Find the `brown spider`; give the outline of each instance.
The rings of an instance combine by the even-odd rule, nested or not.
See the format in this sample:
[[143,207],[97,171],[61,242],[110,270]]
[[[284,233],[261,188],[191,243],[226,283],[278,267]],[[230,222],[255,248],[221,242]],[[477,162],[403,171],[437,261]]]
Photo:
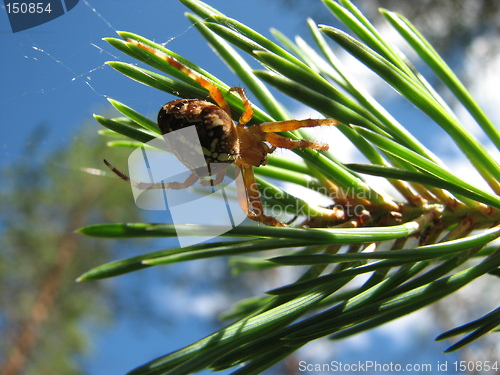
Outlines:
[[[233,87],[229,91],[237,91],[244,105],[244,111],[236,125],[232,119],[230,108],[219,88],[199,74],[163,52],[132,39],[127,39],[127,41],[157,56],[195,81],[208,91],[215,104],[204,100],[192,99],[179,99],[166,103],[158,113],[158,125],[163,135],[195,124],[207,166],[213,163],[235,164],[240,169],[244,187],[238,186],[238,197],[240,205],[250,219],[272,226],[286,226],[275,218],[265,215],[252,168],[267,164],[267,154],[272,153],[277,147],[289,149],[298,148],[306,148],[318,150],[328,150],[328,145],[306,140],[294,140],[274,133],[309,127],[340,124],[332,119],[312,119],[271,122],[245,127],[253,115],[252,106],[241,87]],[[200,179],[200,185],[216,185],[222,182],[226,169],[211,172],[205,168],[203,173],[190,167],[192,174],[183,182],[178,182],[148,185],[148,188],[186,189]],[[105,160],[106,165],[121,178],[131,183],[130,178],[115,168]],[[178,159],[189,168],[189,161],[186,154],[173,151]],[[204,179],[215,174],[213,181]]]

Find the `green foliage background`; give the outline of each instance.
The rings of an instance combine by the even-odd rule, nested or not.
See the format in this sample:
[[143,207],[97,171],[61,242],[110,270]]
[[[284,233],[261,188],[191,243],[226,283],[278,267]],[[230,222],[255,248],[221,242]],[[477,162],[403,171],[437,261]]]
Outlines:
[[102,327],[111,320],[111,313],[115,299],[111,289],[101,284],[75,284],[74,277],[87,269],[110,259],[110,242],[81,236],[73,232],[76,228],[96,221],[107,221],[118,218],[125,220],[140,220],[140,212],[120,203],[130,195],[126,186],[115,186],[114,181],[108,178],[90,178],[83,170],[93,166],[97,172],[96,157],[110,154],[104,140],[92,131],[88,123],[66,146],[44,155],[36,145],[41,145],[47,130],[41,127],[33,134],[21,158],[11,165],[0,170],[3,185],[0,191],[0,234],[0,247],[3,251],[0,266],[0,301],[2,321],[0,328],[0,373],[5,375],[18,374],[44,374],[54,372],[55,367],[60,374],[83,374],[76,357],[90,348],[89,335],[81,327]]

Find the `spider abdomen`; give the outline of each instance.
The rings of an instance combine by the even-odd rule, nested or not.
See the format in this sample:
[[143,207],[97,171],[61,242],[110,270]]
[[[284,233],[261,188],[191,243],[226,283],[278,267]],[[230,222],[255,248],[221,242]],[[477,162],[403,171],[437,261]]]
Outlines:
[[[162,107],[158,115],[158,124],[163,135],[167,134],[186,127],[195,126],[207,165],[211,163],[233,163],[239,152],[239,144],[234,123],[227,113],[219,107],[207,101],[194,99],[180,99],[169,102]],[[179,160],[189,167],[191,163],[189,162],[190,144],[181,144],[187,142],[180,140],[175,142],[178,146],[173,147],[174,151]]]

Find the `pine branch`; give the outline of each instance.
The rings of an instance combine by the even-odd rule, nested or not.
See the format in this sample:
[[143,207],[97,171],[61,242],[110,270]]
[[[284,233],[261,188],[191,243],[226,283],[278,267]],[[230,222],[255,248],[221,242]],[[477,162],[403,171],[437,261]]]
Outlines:
[[[251,124],[290,119],[290,114],[272,94],[268,84],[342,124],[336,127],[372,164],[342,164],[333,154],[304,149],[293,150],[304,162],[293,162],[282,157],[271,156],[268,165],[256,168],[259,186],[265,205],[289,209],[289,214],[302,217],[295,221],[295,227],[237,226],[222,235],[238,239],[171,248],[99,266],[80,276],[79,281],[112,277],[150,267],[203,258],[233,257],[230,263],[239,271],[302,266],[305,270],[295,283],[268,291],[271,296],[244,301],[227,315],[239,320],[208,337],[138,368],[132,374],[190,373],[208,368],[219,370],[245,364],[237,373],[258,373],[312,340],[328,335],[337,340],[391,321],[440,300],[478,278],[498,273],[500,253],[493,243],[500,235],[500,165],[462,124],[445,101],[397,48],[389,43],[351,2],[324,0],[325,6],[360,39],[334,28],[308,21],[316,46],[309,45],[301,38],[292,41],[274,30],[277,43],[198,0],[180,0],[195,13],[186,15],[211,46],[259,101]],[[338,59],[328,43],[327,38],[357,58],[445,131],[491,188],[487,190],[466,182],[454,173],[401,124],[356,81]],[[224,93],[236,121],[244,110],[243,103],[226,84],[195,64],[143,37],[127,32],[118,32],[124,40],[105,38],[109,43],[128,55],[165,73],[171,77],[125,62],[108,62],[110,66],[128,77],[149,86],[183,98],[207,99],[208,92],[157,56],[136,46],[141,43],[175,58],[210,81]],[[491,140],[498,146],[498,132],[456,76],[419,32],[402,16],[383,10],[383,15],[465,106]],[[201,236],[213,233],[217,226],[185,224],[109,223],[83,227],[78,232],[90,236],[108,238],[174,237],[179,234]],[[112,99],[111,103],[125,118],[94,117],[116,138],[109,146],[138,148],[159,136],[155,123],[124,104]],[[460,329],[453,330],[437,339],[475,330],[472,334],[449,350],[454,350],[499,326],[496,311]],[[331,205],[324,207],[311,205],[269,182],[269,178],[300,185],[331,199]],[[397,200],[365,183],[362,173],[385,178],[404,198]],[[360,275],[371,274],[365,283],[346,292],[339,290]],[[259,61],[264,68],[252,70],[243,55]],[[380,251],[379,244],[395,239],[390,251]],[[291,137],[306,137],[302,131],[285,133]],[[409,238],[418,238],[418,245],[409,245]]]

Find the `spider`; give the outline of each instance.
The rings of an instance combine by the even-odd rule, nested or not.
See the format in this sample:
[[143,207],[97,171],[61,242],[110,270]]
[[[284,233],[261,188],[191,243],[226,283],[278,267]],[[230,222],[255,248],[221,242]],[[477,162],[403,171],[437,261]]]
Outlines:
[[[155,55],[183,73],[207,90],[214,103],[196,99],[179,99],[166,103],[160,110],[158,116],[158,125],[163,135],[195,124],[207,166],[216,163],[235,164],[241,173],[243,186],[238,186],[238,199],[241,207],[250,219],[272,226],[287,226],[275,218],[265,214],[254,174],[252,168],[266,165],[268,155],[278,148],[306,148],[318,150],[329,150],[327,144],[300,139],[296,140],[276,134],[278,132],[296,130],[301,128],[340,124],[334,119],[313,119],[280,121],[263,123],[246,127],[253,116],[252,106],[242,87],[233,87],[228,91],[236,91],[242,100],[244,110],[237,123],[233,121],[230,108],[220,89],[207,79],[164,52],[132,39],[127,39],[127,41]],[[203,172],[190,168],[193,173],[183,182],[174,182],[149,185],[148,188],[186,189],[200,180],[200,185],[216,185],[222,182],[226,172],[224,168],[214,171],[205,168]],[[132,183],[129,177],[118,170],[105,160],[105,164],[122,179]],[[185,152],[174,152],[178,159],[189,168],[189,161]],[[206,180],[214,175],[214,179]]]

